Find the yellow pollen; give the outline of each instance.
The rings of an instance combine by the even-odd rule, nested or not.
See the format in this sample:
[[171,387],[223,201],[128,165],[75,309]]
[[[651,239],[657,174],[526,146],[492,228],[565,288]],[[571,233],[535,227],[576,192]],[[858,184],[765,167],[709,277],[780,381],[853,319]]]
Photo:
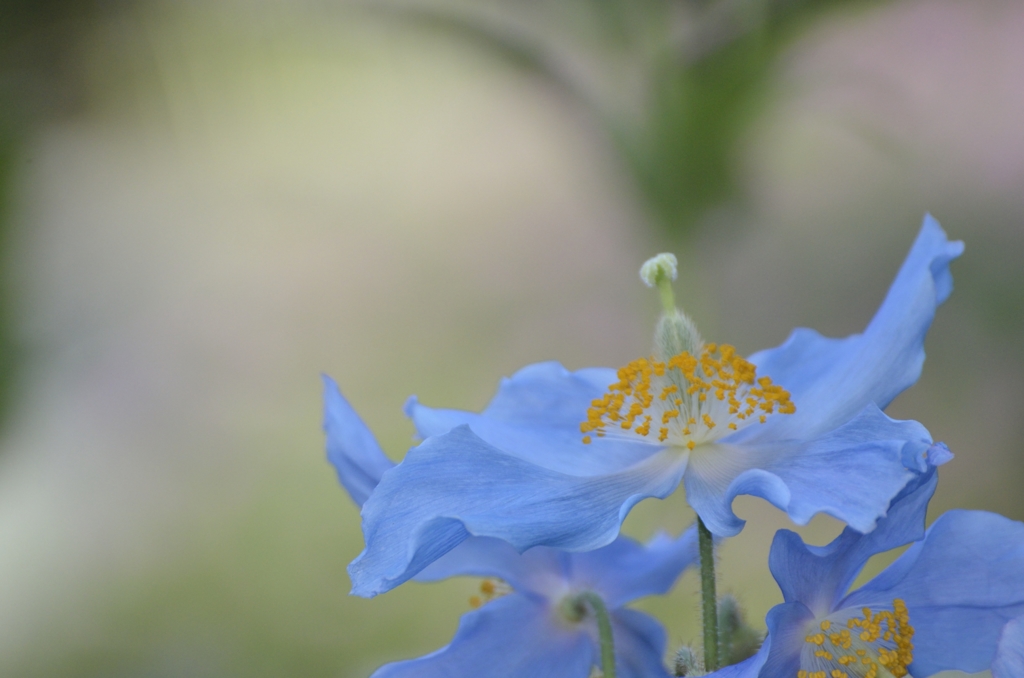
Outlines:
[[[864,607],[860,615],[845,619],[845,628],[827,634],[817,633],[806,636],[805,641],[809,646],[802,654],[802,667],[797,673],[797,678],[882,678],[902,678],[908,675],[907,667],[913,662],[913,642],[914,629],[909,622],[909,614],[904,600],[895,599],[891,609],[874,610]],[[821,632],[830,632],[834,623],[827,618],[820,623]]]
[[503,581],[494,579],[486,579],[481,582],[479,589],[480,595],[474,595],[469,598],[469,603],[472,608],[478,608],[496,598],[507,594],[511,592],[511,587]]
[[[756,415],[763,424],[772,413],[791,414],[796,410],[787,391],[764,376],[758,377],[754,365],[742,357],[729,345],[706,344],[696,356],[685,351],[663,362],[652,358],[639,358],[619,369],[616,380],[603,396],[592,401],[580,429],[584,444],[592,443],[594,435],[604,437],[613,425],[620,435],[648,437],[655,435],[652,420],[661,424],[656,429],[658,442],[692,449],[698,444],[708,442],[740,428],[740,423]],[[727,431],[711,433],[720,422]]]

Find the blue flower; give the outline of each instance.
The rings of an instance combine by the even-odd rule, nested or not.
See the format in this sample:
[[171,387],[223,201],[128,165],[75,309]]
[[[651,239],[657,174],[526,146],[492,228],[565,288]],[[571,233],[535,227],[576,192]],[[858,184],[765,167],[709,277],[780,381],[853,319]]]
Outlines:
[[[697,559],[696,531],[692,528],[675,540],[660,534],[645,546],[623,536],[604,547],[587,553],[569,553],[541,546],[521,553],[500,539],[481,537],[467,538],[419,573],[416,579],[426,581],[461,575],[492,577],[501,582],[485,581],[481,589],[485,605],[464,615],[452,643],[428,656],[383,666],[373,678],[416,678],[474,676],[587,678],[600,657],[594,614],[578,597],[584,591],[598,594],[609,612],[615,648],[617,675],[626,678],[669,678],[662,663],[666,637],[659,623],[646,614],[621,607],[639,597],[667,592],[681,573]],[[330,378],[323,377],[328,458],[337,470],[339,479],[357,505],[362,505],[394,465],[383,453],[375,439]]]
[[[802,525],[818,512],[831,514],[863,533],[872,529],[895,495],[915,476],[953,456],[917,422],[892,420],[881,411],[919,376],[924,358],[923,341],[936,309],[953,291],[948,263],[962,252],[962,243],[951,241],[929,215],[882,305],[863,333],[833,340],[808,329],[796,329],[784,344],[742,360],[731,347],[707,345],[658,364],[637,362],[619,371],[597,368],[570,373],[556,363],[533,364],[502,382],[495,397],[481,414],[428,408],[411,399],[406,408],[424,441],[384,477],[362,510],[366,550],[348,567],[355,595],[372,596],[404,582],[470,535],[500,537],[520,551],[540,545],[575,551],[592,550],[613,541],[625,516],[636,503],[647,497],[665,498],[683,481],[689,502],[714,535],[732,536],[744,526],[730,506],[738,494],[761,496]],[[647,402],[615,401],[616,395],[646,387]]]
[[[913,676],[923,678],[944,670],[979,672],[991,667],[1005,676],[1021,676],[1024,642],[1019,618],[1024,609],[1024,524],[988,512],[956,510],[945,513],[924,533],[925,510],[936,485],[934,470],[914,481],[895,499],[887,516],[867,536],[848,528],[827,547],[806,546],[797,534],[787,530],[777,532],[768,561],[785,601],[767,613],[768,636],[758,656],[714,674],[714,678],[844,678]],[[855,591],[847,591],[871,556],[913,542],[910,548],[879,575]]]

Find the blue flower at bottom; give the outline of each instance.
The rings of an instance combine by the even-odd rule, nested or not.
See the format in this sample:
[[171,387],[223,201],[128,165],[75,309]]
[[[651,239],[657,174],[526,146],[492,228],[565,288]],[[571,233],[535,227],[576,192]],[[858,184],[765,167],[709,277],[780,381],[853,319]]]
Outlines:
[[[928,216],[882,305],[863,333],[833,340],[808,329],[796,329],[784,344],[741,360],[730,347],[704,345],[699,360],[681,352],[679,374],[649,375],[650,401],[631,424],[594,429],[596,410],[608,415],[628,368],[643,373],[643,360],[619,370],[597,368],[569,372],[555,362],[528,366],[503,383],[483,413],[428,408],[411,399],[406,408],[424,442],[384,477],[362,512],[366,550],[348,566],[354,594],[370,597],[400,585],[470,535],[501,538],[521,551],[540,545],[575,551],[591,550],[612,542],[629,510],[644,498],[669,496],[682,482],[689,503],[715,536],[733,536],[744,526],[730,506],[738,494],[761,496],[801,525],[823,511],[864,533],[870,531],[899,491],[916,476],[952,457],[918,422],[892,420],[881,411],[918,378],[924,359],[924,338],[937,308],[953,290],[949,263],[963,251],[962,243],[949,241],[937,222]],[[679,419],[680,410],[693,406],[692,425]]]
[[[621,606],[639,597],[667,592],[681,573],[697,560],[697,534],[694,527],[674,539],[661,534],[644,546],[623,536],[604,547],[587,553],[569,553],[541,546],[521,553],[499,539],[480,537],[467,538],[419,573],[417,580],[426,581],[461,575],[494,577],[502,583],[484,582],[484,599],[502,593],[464,616],[450,645],[426,656],[381,667],[373,678],[452,678],[485,676],[499,678],[586,678],[601,660],[594,614],[575,600],[582,591],[599,594],[610,614],[618,675],[624,678],[669,678],[662,661],[666,641],[662,626],[650,616]],[[395,465],[383,454],[376,440],[330,379],[324,376],[325,427],[328,458],[336,468],[339,479],[357,505],[362,505],[372,494],[382,475]]]
[[[769,565],[786,601],[767,613],[768,636],[757,656],[711,675],[715,678],[902,678],[926,678],[946,669],[975,673],[989,668],[1019,678],[1024,646],[1019,617],[1024,611],[1024,525],[989,512],[956,510],[945,513],[924,532],[925,510],[937,482],[932,471],[901,493],[874,531],[864,535],[847,528],[836,540],[824,547],[807,546],[795,532],[779,530],[771,547]],[[910,548],[879,575],[855,591],[847,590],[871,556],[913,542]]]
[[1024,674],[1024,615],[1010,621],[1003,628],[1000,638],[995,659],[992,664],[992,678],[1021,678]]

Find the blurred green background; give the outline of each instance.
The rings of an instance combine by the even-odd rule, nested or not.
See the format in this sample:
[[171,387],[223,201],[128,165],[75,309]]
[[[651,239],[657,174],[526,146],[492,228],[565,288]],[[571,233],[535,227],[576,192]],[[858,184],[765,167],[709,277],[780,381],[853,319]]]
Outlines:
[[[362,548],[358,515],[323,458],[318,373],[332,374],[396,460],[411,445],[412,429],[400,411],[409,393],[432,405],[480,409],[502,377],[531,362],[557,358],[570,368],[622,364],[647,351],[658,302],[637,280],[638,264],[656,251],[676,251],[683,267],[676,293],[710,340],[732,342],[745,354],[781,342],[795,325],[841,336],[862,329],[880,300],[928,210],[968,249],[953,267],[957,290],[935,319],[923,377],[888,413],[921,420],[958,455],[943,471],[932,515],[954,507],[986,509],[1024,520],[1024,416],[1024,125],[1024,5],[1010,0],[797,1],[793,0],[482,0],[369,3],[10,0],[0,10],[0,417],[0,675],[91,677],[366,676],[381,663],[425,653],[447,643],[477,581],[411,584],[370,601],[349,597],[345,566]],[[771,536],[788,522],[762,501],[740,499],[736,508],[749,527],[721,549],[720,589],[738,596],[755,625],[780,597],[765,565]],[[688,573],[670,596],[639,604],[666,622],[672,647],[699,639],[696,577]],[[681,492],[664,502],[645,501],[627,521],[627,532],[643,538],[659,527],[677,533],[693,520]],[[841,526],[820,517],[801,532],[824,544]]]

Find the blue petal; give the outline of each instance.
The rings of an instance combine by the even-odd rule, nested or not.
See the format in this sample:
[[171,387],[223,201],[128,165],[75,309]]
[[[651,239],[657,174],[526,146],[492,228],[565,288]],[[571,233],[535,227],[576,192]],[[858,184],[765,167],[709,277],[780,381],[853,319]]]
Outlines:
[[758,368],[759,374],[767,375],[790,392],[797,409],[794,415],[771,417],[767,425],[776,439],[812,436],[840,425],[871,402],[883,409],[901,392],[917,381],[925,358],[923,343],[936,309],[950,294],[953,283],[948,264],[963,252],[963,242],[950,242],[937,222],[927,214],[920,232],[879,310],[863,333],[842,339],[827,339],[811,329],[796,329],[782,346],[755,354],[749,358]]
[[594,551],[571,554],[572,580],[576,586],[593,590],[600,593],[609,607],[614,608],[632,600],[649,595],[663,594],[670,590],[681,573],[699,559],[696,527],[692,526],[676,539],[661,533],[644,546],[627,537],[620,537],[610,544]]
[[443,435],[432,437],[410,452],[402,463],[386,473],[362,510],[366,549],[349,567],[355,595],[373,596],[399,585],[471,535],[502,538],[521,551],[540,545],[577,551],[594,549],[612,542],[626,513],[640,500],[653,496],[664,498],[676,487],[685,468],[685,456],[667,450],[619,473],[589,477],[570,476],[545,469],[495,449],[463,426]]
[[766,618],[768,633],[765,643],[769,648],[764,665],[758,675],[762,678],[794,678],[800,669],[800,653],[805,640],[808,623],[816,618],[814,614],[799,602],[786,602],[772,608]]
[[934,469],[906,488],[892,503],[885,518],[881,519],[873,531],[865,535],[848,527],[830,544],[820,547],[805,544],[799,535],[788,530],[781,530],[776,533],[769,556],[769,567],[787,602],[800,602],[820,618],[832,611],[843,596],[866,562],[874,555],[920,539],[924,536],[927,505],[937,485],[937,475]]
[[496,600],[475,611],[463,615],[458,630],[449,646],[424,657],[386,665],[373,674],[372,678],[477,678],[483,676],[498,678],[588,678],[594,659],[594,643],[585,626],[570,627],[553,623],[554,617],[546,605],[533,599],[512,594]]
[[744,524],[731,509],[735,496],[746,494],[762,497],[789,515],[796,524],[805,524],[818,512],[828,513],[862,532],[870,531],[896,494],[916,475],[904,466],[903,449],[908,444],[927,453],[930,437],[926,429],[916,422],[891,420],[872,404],[868,404],[860,414],[842,426],[811,440],[763,444],[701,446],[692,453],[684,480],[688,501],[712,532],[720,536],[734,536]]
[[841,607],[890,606],[896,598],[905,600],[914,629],[914,661],[910,668],[913,675],[926,676],[941,670],[983,671],[993,662],[1000,631],[1007,621],[1024,613],[1024,524],[990,513],[978,511],[951,511],[943,515],[930,527],[924,540],[916,543],[885,571],[841,602]]
[[[770,639],[766,639],[757,653],[753,656],[736,664],[724,667],[706,676],[705,678],[754,678],[760,675],[762,668],[765,664],[770,651]],[[789,675],[784,678],[791,678]]]
[[487,537],[471,537],[417,574],[416,581],[432,581],[460,575],[492,576],[508,582],[515,590],[550,597],[558,595],[568,587],[577,590],[593,590],[600,594],[609,608],[614,608],[639,597],[667,592],[684,569],[696,562],[698,556],[695,526],[674,539],[660,533],[645,546],[622,535],[606,546],[588,552],[572,553],[537,545],[521,554],[504,540]]
[[503,379],[495,396],[485,410],[479,414],[464,411],[428,408],[412,398],[406,403],[406,410],[422,438],[439,435],[463,424],[469,425],[475,434],[501,450],[548,469],[574,475],[593,475],[618,471],[656,453],[659,447],[641,442],[599,438],[588,444],[583,443],[579,425],[585,420],[592,401],[602,396],[606,388],[615,378],[614,370],[591,368],[572,373],[555,361],[526,366],[511,377]]
[[563,579],[567,567],[566,560],[569,555],[561,551],[544,547],[537,547],[521,554],[506,541],[490,537],[469,537],[447,553],[428,565],[414,577],[419,582],[437,581],[456,576],[494,577],[509,583],[516,591],[546,594],[553,579]]
[[341,394],[335,382],[329,376],[323,375],[324,416],[323,427],[326,433],[326,445],[328,460],[335,467],[339,480],[357,505],[362,506],[384,473],[395,465],[384,454],[372,433]]
[[992,678],[1019,678],[1024,675],[1024,617],[1019,617],[1005,624],[998,643],[996,658],[991,667]]
[[648,615],[637,611],[626,609],[618,609],[611,613],[617,676],[621,678],[669,678],[663,662],[666,639],[665,633],[660,623]]
[[[362,506],[377,485],[383,473],[395,466],[383,453],[372,434],[341,394],[335,382],[324,374],[324,397],[325,405],[324,428],[327,434],[328,458],[335,467],[340,481],[356,504]],[[459,575],[491,576],[498,577],[519,588],[527,588],[529,569],[524,573],[520,555],[515,549],[501,540],[486,538],[469,538],[416,575],[416,581],[435,581]]]

